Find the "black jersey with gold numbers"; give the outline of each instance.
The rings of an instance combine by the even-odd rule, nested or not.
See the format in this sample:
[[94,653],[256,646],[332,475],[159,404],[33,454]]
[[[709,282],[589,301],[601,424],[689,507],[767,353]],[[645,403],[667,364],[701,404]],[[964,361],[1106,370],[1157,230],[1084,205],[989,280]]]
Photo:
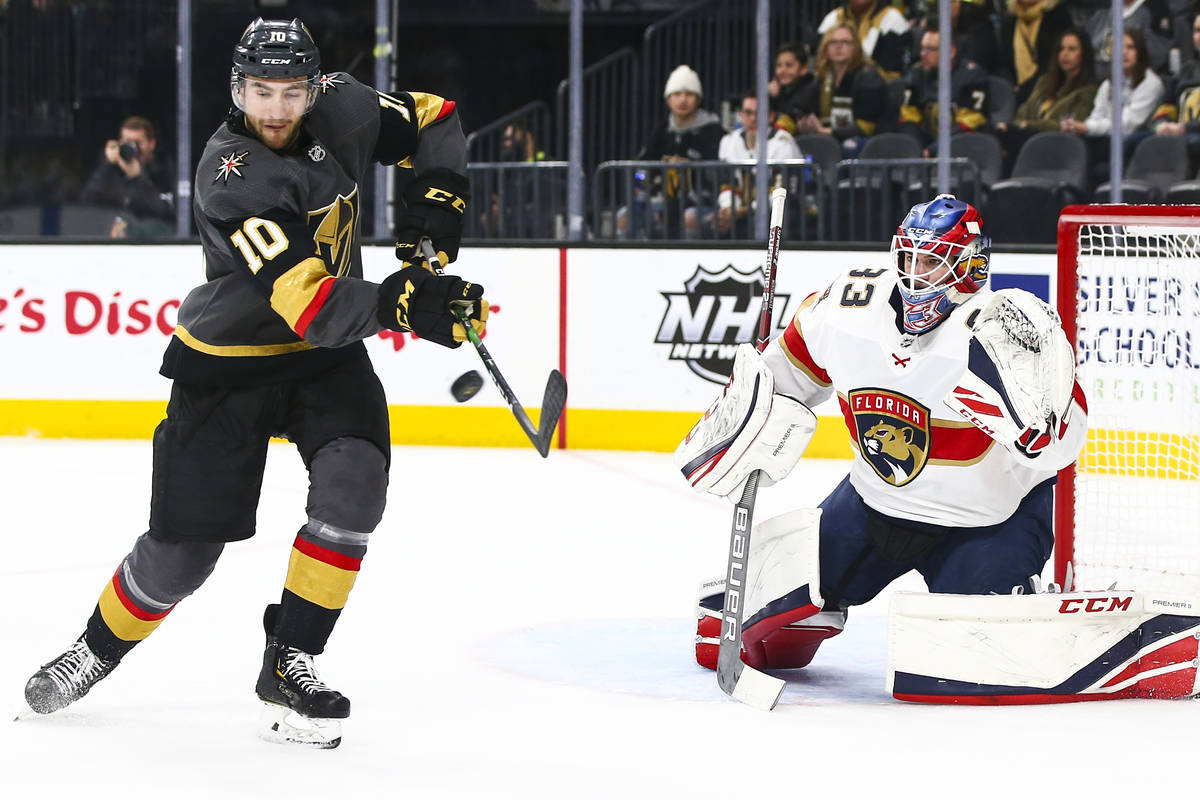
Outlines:
[[419,172],[436,167],[465,172],[465,143],[452,101],[421,93],[382,94],[341,72],[320,76],[320,98],[303,123],[297,141],[284,150],[273,151],[247,130],[240,114],[232,116],[210,138],[197,168],[193,209],[203,248],[206,282],[191,291],[180,306],[177,327],[165,353],[162,374],[181,381],[203,384],[255,385],[309,375],[365,353],[361,340],[377,333],[378,284],[362,279],[361,246],[362,202],[360,181],[373,162],[408,165]]

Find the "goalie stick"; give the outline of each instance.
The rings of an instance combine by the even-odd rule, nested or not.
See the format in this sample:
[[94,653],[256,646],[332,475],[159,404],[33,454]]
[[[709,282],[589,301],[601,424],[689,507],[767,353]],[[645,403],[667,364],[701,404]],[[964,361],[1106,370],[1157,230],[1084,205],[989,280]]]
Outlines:
[[[762,710],[773,710],[787,683],[746,665],[741,658],[744,601],[747,595],[746,574],[754,507],[761,470],[755,470],[748,477],[734,513],[727,564],[722,626],[717,665],[717,681],[723,691],[735,699]],[[774,291],[786,193],[785,188],[777,187],[772,191],[770,225],[764,280],[763,300],[756,340],[757,349],[762,352],[768,344],[772,321]]]
[[[547,457],[553,435],[564,407],[567,393],[567,387],[564,376],[556,369],[551,371],[544,392],[539,426],[535,426],[501,373],[491,355],[470,323],[465,313],[460,310],[455,313],[458,320],[463,327],[469,340],[475,348],[494,384],[510,407],[520,426],[542,457]],[[437,274],[443,274],[443,267],[428,238],[421,240],[422,253]]]

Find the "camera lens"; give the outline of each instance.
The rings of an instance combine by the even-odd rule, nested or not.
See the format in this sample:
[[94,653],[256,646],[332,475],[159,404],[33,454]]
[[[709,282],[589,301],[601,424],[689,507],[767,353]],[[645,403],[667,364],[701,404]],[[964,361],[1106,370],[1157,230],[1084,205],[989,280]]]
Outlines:
[[118,150],[120,159],[127,162],[133,161],[138,158],[140,154],[140,149],[139,144],[135,141],[120,143]]

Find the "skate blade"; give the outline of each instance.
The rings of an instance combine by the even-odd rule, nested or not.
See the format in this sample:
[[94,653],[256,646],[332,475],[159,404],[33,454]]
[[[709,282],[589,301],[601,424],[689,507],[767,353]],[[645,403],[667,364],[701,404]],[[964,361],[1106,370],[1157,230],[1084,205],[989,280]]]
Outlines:
[[333,749],[341,744],[341,728],[339,719],[308,718],[288,708],[264,702],[264,708],[260,718],[259,737],[265,741],[280,744],[300,745],[320,749]]

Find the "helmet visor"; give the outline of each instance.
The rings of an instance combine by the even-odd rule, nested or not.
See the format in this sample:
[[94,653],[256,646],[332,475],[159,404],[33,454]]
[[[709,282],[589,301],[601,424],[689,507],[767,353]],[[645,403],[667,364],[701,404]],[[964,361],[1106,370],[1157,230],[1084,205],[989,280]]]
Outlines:
[[231,94],[234,106],[241,111],[257,118],[292,118],[303,115],[312,109],[318,96],[318,78],[286,79],[275,79],[261,78],[240,74],[235,70],[231,80]]

